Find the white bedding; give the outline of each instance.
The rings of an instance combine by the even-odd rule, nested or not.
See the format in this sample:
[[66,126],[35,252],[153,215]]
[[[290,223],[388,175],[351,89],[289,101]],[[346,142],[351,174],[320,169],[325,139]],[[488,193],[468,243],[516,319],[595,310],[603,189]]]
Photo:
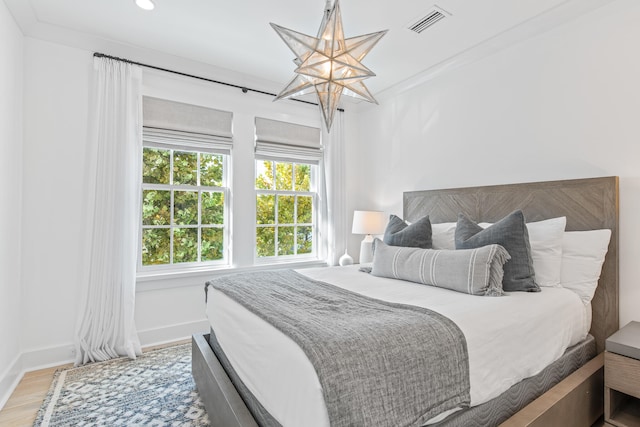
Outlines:
[[[542,292],[534,293],[513,292],[501,297],[479,297],[404,281],[376,277],[358,271],[358,265],[346,267],[321,268],[298,270],[304,275],[377,299],[429,308],[446,316],[455,322],[466,337],[469,357],[471,406],[479,405],[497,396],[522,379],[532,376],[560,357],[568,347],[584,339],[590,327],[591,311],[574,292],[563,288],[543,288]],[[242,381],[274,418],[284,426],[328,426],[329,422],[321,387],[313,366],[295,342],[266,322],[217,290],[209,286],[208,293],[207,316],[221,347]]]

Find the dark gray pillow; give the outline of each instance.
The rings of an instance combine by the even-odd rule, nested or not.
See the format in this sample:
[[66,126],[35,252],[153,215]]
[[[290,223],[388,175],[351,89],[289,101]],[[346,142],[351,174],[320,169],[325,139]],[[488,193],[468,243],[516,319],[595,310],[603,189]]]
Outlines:
[[432,247],[432,233],[431,224],[428,216],[425,216],[414,223],[408,224],[400,218],[392,214],[386,228],[383,239],[384,243],[391,246],[416,247],[426,249]]
[[508,292],[519,291],[538,292],[541,288],[536,284],[526,223],[522,211],[517,210],[485,229],[478,225],[463,214],[459,214],[455,234],[456,249],[467,249],[476,248],[491,244],[497,244],[503,246],[512,258],[504,264],[503,290]]

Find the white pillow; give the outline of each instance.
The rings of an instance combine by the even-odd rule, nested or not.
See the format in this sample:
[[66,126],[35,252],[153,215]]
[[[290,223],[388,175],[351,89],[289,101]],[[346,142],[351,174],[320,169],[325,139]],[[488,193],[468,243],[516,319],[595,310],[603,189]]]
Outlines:
[[[542,287],[559,287],[561,283],[562,253],[563,236],[566,224],[566,217],[558,217],[551,219],[526,223],[529,239],[534,271],[535,271],[535,282]],[[492,223],[479,223],[480,227],[487,228]]]
[[578,294],[586,305],[590,302],[595,292],[601,272],[602,266],[607,252],[611,234],[611,230],[607,229],[600,230],[565,232],[563,239],[561,279],[561,286],[570,289]]
[[444,249],[455,250],[455,233],[457,222],[447,222],[449,223],[431,224],[432,230],[432,248],[440,250]]
[[536,282],[539,286],[546,287],[559,287],[561,284],[561,278],[563,247],[563,239],[566,222],[566,217],[560,217],[542,221],[527,223],[530,244]]

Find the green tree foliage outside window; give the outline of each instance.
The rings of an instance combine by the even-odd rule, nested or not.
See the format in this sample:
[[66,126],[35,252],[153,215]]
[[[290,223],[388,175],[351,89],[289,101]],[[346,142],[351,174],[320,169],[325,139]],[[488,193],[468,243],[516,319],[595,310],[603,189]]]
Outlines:
[[220,154],[146,147],[143,150],[142,228],[142,266],[217,261],[224,259],[225,211],[224,170],[224,156]]
[[315,233],[314,214],[314,194],[312,188],[312,170],[314,166],[309,164],[263,160],[256,160],[256,253],[258,257],[267,257],[305,255],[313,253],[313,238]]

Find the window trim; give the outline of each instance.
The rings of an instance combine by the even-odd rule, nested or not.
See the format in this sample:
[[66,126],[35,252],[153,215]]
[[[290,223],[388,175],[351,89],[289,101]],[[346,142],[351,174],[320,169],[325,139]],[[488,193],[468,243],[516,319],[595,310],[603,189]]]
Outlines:
[[302,268],[308,268],[327,267],[326,260],[317,259],[315,260],[298,260],[287,262],[282,261],[268,264],[257,264],[239,267],[230,265],[223,268],[197,268],[178,270],[146,272],[137,274],[136,279],[137,285],[136,290],[139,292],[151,291],[181,287],[196,286],[200,287],[205,281],[217,276],[232,273],[259,271],[279,269],[284,267],[297,269]]
[[[146,148],[166,150],[177,152],[203,153],[207,154],[222,155],[223,167],[222,186],[209,186],[178,184],[173,184],[173,170],[174,154],[170,155],[169,169],[170,171],[169,184],[145,183],[141,181],[140,232],[138,243],[137,278],[175,272],[182,272],[197,271],[203,269],[225,269],[232,265],[232,259],[230,235],[231,209],[230,168],[231,158],[230,151],[215,145],[193,144],[185,144],[185,140],[180,138],[177,132],[174,145],[169,138],[160,143],[155,139],[147,140],[146,127],[143,132],[143,150]],[[198,258],[201,258],[201,233],[203,228],[223,228],[223,258],[219,260],[187,262],[173,263],[174,239],[172,232],[169,236],[170,264],[142,265],[142,245],[144,229],[163,229],[188,228],[196,228],[198,232]],[[170,191],[170,220],[168,225],[158,226],[143,224],[142,195],[144,191],[151,189]],[[174,193],[175,190],[198,192],[198,223],[186,225],[174,224]],[[223,192],[224,201],[222,226],[214,224],[201,224],[202,192]],[[197,158],[198,183],[200,180],[200,154]]]
[[[320,199],[319,195],[320,165],[316,162],[305,159],[292,159],[288,157],[280,157],[260,155],[256,154],[254,160],[254,184],[258,177],[258,162],[270,161],[273,168],[274,184],[272,189],[261,189],[254,187],[254,199],[256,203],[254,210],[254,241],[253,264],[261,266],[275,264],[273,265],[295,262],[320,261],[319,231],[320,223]],[[277,230],[280,225],[278,219],[278,195],[295,196],[312,197],[312,223],[297,223],[297,199],[294,205],[294,223],[282,225],[284,227],[294,227],[294,252],[298,252],[295,242],[298,226],[312,226],[312,253],[302,254],[278,255],[278,237]],[[274,222],[270,224],[257,224],[257,197],[261,194],[270,194],[275,196],[274,209]],[[258,256],[256,237],[257,228],[275,227],[274,233],[275,255],[271,256]],[[288,190],[275,190],[277,169],[275,163],[292,163],[292,182],[294,189]],[[295,168],[296,164],[310,165],[310,191],[295,191]]]

